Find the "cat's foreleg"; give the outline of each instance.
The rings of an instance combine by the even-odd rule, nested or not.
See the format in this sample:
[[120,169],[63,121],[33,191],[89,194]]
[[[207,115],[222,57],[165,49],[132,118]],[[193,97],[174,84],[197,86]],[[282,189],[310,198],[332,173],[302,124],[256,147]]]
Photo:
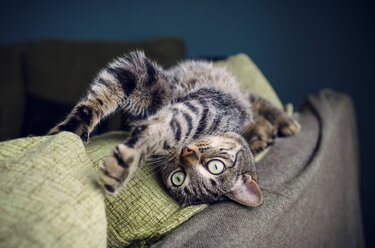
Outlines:
[[186,105],[182,103],[167,106],[155,115],[140,125],[134,128],[130,135],[125,142],[115,147],[113,155],[105,160],[100,167],[99,176],[104,185],[105,192],[116,195],[123,186],[127,183],[131,176],[138,166],[142,164],[148,156],[157,153],[168,151],[175,151],[177,148],[189,143],[194,136],[199,130],[199,120],[204,113],[204,108],[198,105],[192,109],[191,105]]
[[81,100],[79,102],[62,122],[58,124],[48,132],[49,135],[58,133],[62,131],[69,131],[79,135],[83,142],[87,142],[90,133],[98,122],[107,115],[108,115],[115,111],[124,100],[124,94],[122,90],[120,90],[118,82],[116,82],[115,77],[106,71],[102,71],[96,80],[90,87],[85,97]]
[[63,131],[70,131],[79,135],[84,142],[88,141],[89,134],[100,120],[112,113],[119,107],[125,111],[132,119],[142,120],[155,113],[158,109],[169,101],[171,92],[170,85],[167,80],[162,69],[157,65],[149,61],[142,52],[133,52],[128,55],[117,59],[102,70],[99,73],[90,87],[86,95],[73,109],[66,119],[50,130],[48,134],[54,134]]

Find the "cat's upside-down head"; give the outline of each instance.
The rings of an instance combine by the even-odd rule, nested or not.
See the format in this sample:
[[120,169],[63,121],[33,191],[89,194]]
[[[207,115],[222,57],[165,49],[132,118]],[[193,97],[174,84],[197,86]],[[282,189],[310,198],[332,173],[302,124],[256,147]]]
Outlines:
[[256,182],[256,176],[254,160],[248,144],[239,134],[230,132],[214,136],[207,136],[195,141],[190,144],[179,149],[173,153],[166,163],[161,166],[161,174],[164,183],[172,196],[183,206],[194,204],[214,202],[231,199],[241,204],[252,207],[259,206],[263,201],[263,196]]

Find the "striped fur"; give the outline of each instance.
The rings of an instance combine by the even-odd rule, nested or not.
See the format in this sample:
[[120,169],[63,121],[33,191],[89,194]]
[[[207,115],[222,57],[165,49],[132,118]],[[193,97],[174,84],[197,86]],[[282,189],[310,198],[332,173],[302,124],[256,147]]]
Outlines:
[[[257,96],[242,93],[234,77],[223,68],[215,67],[210,63],[199,61],[186,61],[168,70],[164,70],[155,63],[146,58],[143,52],[133,52],[125,56],[117,59],[100,71],[85,96],[74,108],[65,120],[52,129],[49,134],[57,133],[64,130],[76,133],[84,142],[88,142],[89,134],[98,122],[118,109],[123,111],[133,128],[129,138],[115,148],[113,156],[105,160],[101,166],[99,175],[107,193],[116,194],[127,182],[137,167],[144,162],[147,157],[154,154],[164,154],[168,161],[161,165],[164,180],[172,195],[184,205],[230,198],[241,202],[233,192],[233,188],[240,189],[241,182],[254,185],[255,171],[251,150],[257,152],[265,148],[269,143],[253,142],[248,145],[240,135],[243,133],[256,141],[271,135],[265,128],[255,125],[254,116],[263,115],[275,128],[275,135],[288,136],[298,132],[300,127],[297,122],[287,116],[267,101]],[[201,159],[206,158],[208,153],[213,158],[221,158],[228,163],[226,172],[217,177],[207,174]],[[171,173],[179,168],[189,175],[190,184],[179,187],[170,186]],[[189,161],[196,161],[190,167],[183,163],[180,155],[183,147],[197,147]]]

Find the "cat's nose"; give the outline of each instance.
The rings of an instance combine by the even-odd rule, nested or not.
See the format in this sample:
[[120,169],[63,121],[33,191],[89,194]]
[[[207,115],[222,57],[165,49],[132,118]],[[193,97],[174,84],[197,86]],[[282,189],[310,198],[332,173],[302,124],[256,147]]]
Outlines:
[[198,153],[194,148],[184,147],[181,149],[180,160],[184,165],[189,166],[194,165],[198,159]]
[[181,151],[180,157],[185,157],[189,156],[193,155],[191,156],[196,156],[196,152],[194,150],[187,147],[183,147]]

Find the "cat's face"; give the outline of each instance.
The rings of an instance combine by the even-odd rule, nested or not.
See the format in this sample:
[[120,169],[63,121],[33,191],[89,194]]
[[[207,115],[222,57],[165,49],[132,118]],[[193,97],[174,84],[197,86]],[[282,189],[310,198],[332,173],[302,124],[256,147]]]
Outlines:
[[255,166],[251,152],[247,143],[241,136],[235,133],[227,133],[217,136],[208,136],[200,139],[176,151],[172,160],[161,168],[161,172],[163,180],[171,195],[183,206],[207,202],[215,202],[227,199],[229,198],[247,206],[257,206],[261,204],[263,200],[262,194],[258,186],[255,181]]

